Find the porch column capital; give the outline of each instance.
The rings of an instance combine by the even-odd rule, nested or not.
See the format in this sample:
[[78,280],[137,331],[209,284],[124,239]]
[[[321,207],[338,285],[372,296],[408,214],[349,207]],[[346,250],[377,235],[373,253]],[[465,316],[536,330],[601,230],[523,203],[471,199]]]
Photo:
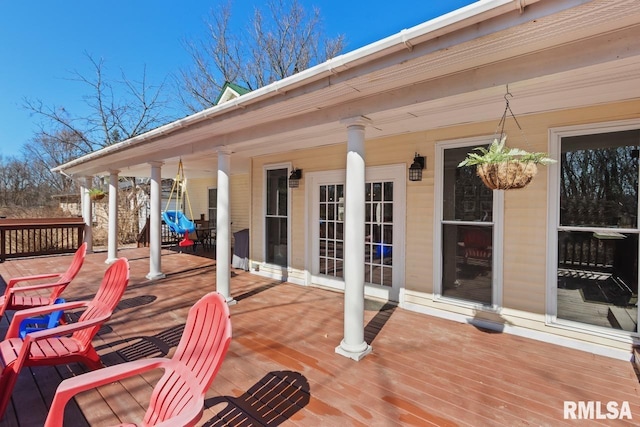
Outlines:
[[372,124],[372,123],[371,119],[370,119],[365,116],[353,116],[355,117],[346,118],[341,120],[340,122],[348,127],[354,126],[363,127],[363,128],[367,126]]

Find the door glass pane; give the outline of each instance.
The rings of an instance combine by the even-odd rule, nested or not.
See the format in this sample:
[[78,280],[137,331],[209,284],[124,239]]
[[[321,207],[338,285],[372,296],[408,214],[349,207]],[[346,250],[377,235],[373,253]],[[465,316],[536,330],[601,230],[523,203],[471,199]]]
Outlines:
[[561,206],[560,213],[560,225],[568,226],[577,225],[604,227],[637,227],[638,207],[638,144],[640,144],[640,130],[562,138],[560,193]]
[[[493,275],[493,223],[493,192],[484,185],[473,167],[458,168],[458,164],[464,159],[471,148],[464,147],[445,150],[444,156],[443,205],[443,219],[447,222],[442,224],[442,296],[461,299],[488,305],[492,305]],[[463,222],[478,222],[477,225],[455,224],[455,222]]]
[[343,232],[344,210],[344,185],[340,184],[320,185],[320,221],[319,228],[320,232],[319,251],[319,261],[320,269],[319,273],[335,277],[343,277],[343,262],[344,256],[343,251],[344,239]]
[[[637,333],[638,255],[638,146],[640,142],[640,130],[561,138],[560,173],[560,227],[558,233],[557,318]],[[564,226],[580,227],[580,230],[565,230]]]
[[393,260],[392,244],[393,240],[393,181],[386,182],[367,183],[365,195],[365,282],[390,287],[392,286]]

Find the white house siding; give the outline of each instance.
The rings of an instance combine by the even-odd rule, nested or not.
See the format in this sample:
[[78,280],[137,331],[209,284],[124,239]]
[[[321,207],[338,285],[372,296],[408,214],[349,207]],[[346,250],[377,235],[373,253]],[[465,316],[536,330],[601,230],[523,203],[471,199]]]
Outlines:
[[[187,191],[193,215],[193,220],[199,220],[203,213],[205,219],[208,219],[208,188],[215,186],[215,178],[207,178],[187,179],[188,190]],[[189,208],[187,205],[186,210],[187,215],[190,215]]]
[[[231,229],[232,233],[245,229],[250,228],[250,184],[249,174],[239,174],[230,176],[230,201]],[[194,219],[200,219],[201,214],[204,214],[204,219],[209,221],[208,200],[209,189],[217,187],[217,178],[201,178],[188,180],[188,192]],[[232,246],[233,244],[233,234],[232,236]]]
[[231,219],[232,223],[231,228],[232,232],[236,232],[245,229],[250,228],[250,215],[251,217],[250,200],[251,195],[250,186],[250,174],[240,174],[238,175],[231,175],[230,180],[230,190],[231,196],[230,203]]

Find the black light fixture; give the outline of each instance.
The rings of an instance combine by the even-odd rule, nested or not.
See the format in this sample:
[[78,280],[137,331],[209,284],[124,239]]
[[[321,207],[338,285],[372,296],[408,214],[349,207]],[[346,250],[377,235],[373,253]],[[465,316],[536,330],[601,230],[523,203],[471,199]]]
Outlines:
[[302,170],[300,169],[293,169],[289,177],[288,184],[289,188],[297,188],[299,187],[299,183],[302,176]]
[[424,156],[420,156],[416,151],[413,162],[409,168],[409,181],[422,181],[422,172],[424,168],[425,170],[426,159]]

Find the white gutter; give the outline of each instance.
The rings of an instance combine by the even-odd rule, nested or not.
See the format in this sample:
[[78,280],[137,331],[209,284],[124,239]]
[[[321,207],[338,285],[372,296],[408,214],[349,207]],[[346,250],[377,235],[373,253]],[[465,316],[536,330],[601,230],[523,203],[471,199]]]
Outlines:
[[250,105],[298,87],[303,86],[372,60],[401,50],[410,49],[417,44],[516,10],[523,11],[526,6],[542,0],[479,0],[476,2],[408,29],[404,29],[396,34],[334,58],[241,96],[232,101],[217,105],[129,139],[91,153],[62,165],[55,167],[52,171],[59,172],[109,155],[172,133],[178,130],[237,109],[243,109]]

